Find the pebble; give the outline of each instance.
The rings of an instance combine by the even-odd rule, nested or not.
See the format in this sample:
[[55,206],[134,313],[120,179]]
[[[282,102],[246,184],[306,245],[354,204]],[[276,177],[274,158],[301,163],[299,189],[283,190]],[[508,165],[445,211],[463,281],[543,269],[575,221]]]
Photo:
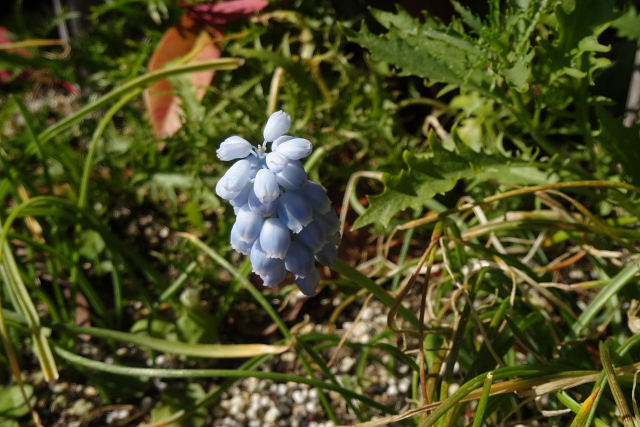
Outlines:
[[[223,427],[282,427],[334,427],[328,418],[321,403],[318,390],[306,385],[293,382],[281,383],[253,378],[247,378],[238,382],[225,393],[216,409],[212,412],[213,418],[210,424]],[[364,383],[354,387],[363,387],[365,394],[377,400],[385,400],[385,394],[389,404],[402,403],[411,389],[411,371],[410,366],[395,360],[389,353],[376,353],[386,364],[398,363],[396,372],[390,372],[370,360],[365,369],[363,377]],[[359,309],[356,305],[345,317],[350,319],[338,324],[343,333],[349,329],[349,339],[354,342],[368,343],[387,326],[386,308],[380,303],[372,301],[363,311],[358,322],[353,323]],[[264,365],[263,369],[304,375],[295,352],[287,351],[270,363]],[[339,376],[351,376],[359,360],[349,347],[343,347],[337,362],[329,370]],[[344,399],[338,392],[327,390],[325,393],[336,413],[341,424],[349,424],[357,422],[357,418],[345,405]],[[299,333],[312,332],[327,333],[326,325],[310,322]],[[321,353],[325,361],[329,360],[335,349],[331,348]],[[340,305],[340,300],[327,300],[327,305]]]

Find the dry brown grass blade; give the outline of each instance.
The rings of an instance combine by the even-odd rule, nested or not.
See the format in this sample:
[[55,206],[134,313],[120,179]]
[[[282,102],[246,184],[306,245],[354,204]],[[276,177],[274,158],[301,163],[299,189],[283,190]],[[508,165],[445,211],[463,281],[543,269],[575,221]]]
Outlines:
[[611,359],[609,347],[606,342],[600,342],[599,348],[600,352],[601,360],[607,376],[607,380],[613,395],[615,401],[621,416],[622,421],[625,427],[631,427],[635,424],[621,388],[617,380],[615,371]]
[[[596,381],[599,375],[599,371],[567,371],[554,374],[530,378],[521,378],[492,384],[490,396],[518,392],[523,392],[529,390],[538,395],[545,394],[561,390],[572,388],[582,384]],[[438,401],[415,408],[400,414],[389,416],[367,422],[350,425],[353,427],[376,427],[388,425],[420,414],[426,412],[434,410],[441,405],[444,401]],[[631,373],[640,369],[640,362],[614,369],[615,376]],[[462,403],[477,400],[481,397],[483,390],[482,386],[474,390],[459,401]]]

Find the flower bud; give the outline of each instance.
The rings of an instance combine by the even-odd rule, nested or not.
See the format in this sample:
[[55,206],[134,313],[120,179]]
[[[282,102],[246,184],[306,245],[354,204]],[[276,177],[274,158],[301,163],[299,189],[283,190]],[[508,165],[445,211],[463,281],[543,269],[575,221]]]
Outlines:
[[312,210],[302,197],[292,192],[284,192],[278,200],[277,212],[279,217],[288,228],[295,233],[298,233],[313,220]]
[[260,275],[266,275],[278,268],[280,264],[284,266],[283,260],[267,256],[266,252],[262,248],[259,239],[254,242],[251,248],[250,253],[250,258],[252,266],[253,272],[254,272]]
[[274,173],[267,169],[260,169],[256,175],[254,182],[254,192],[259,201],[263,203],[270,203],[276,200],[280,194],[280,190]]
[[277,111],[270,116],[264,129],[263,134],[265,141],[270,142],[275,140],[289,130],[291,122],[290,116],[283,111]]
[[287,166],[288,162],[288,158],[282,154],[277,152],[271,152],[266,155],[266,165],[272,172],[276,173],[281,171]]
[[274,265],[272,269],[265,274],[260,274],[261,279],[263,280],[263,284],[268,287],[275,287],[279,285],[285,278],[286,274],[286,270],[282,260],[277,259],[278,263]]
[[256,213],[263,216],[263,217],[270,216],[275,212],[277,202],[263,203],[258,199],[254,192],[252,187],[252,190],[250,191],[247,203],[250,209]]
[[231,136],[222,142],[216,152],[219,159],[223,161],[226,161],[243,158],[247,157],[252,151],[253,147],[248,141],[238,136]]
[[257,239],[260,234],[264,221],[262,216],[254,212],[245,204],[237,213],[236,222],[232,228],[236,228],[237,237],[242,240],[248,243],[252,243]]
[[272,152],[275,151],[276,151],[277,147],[282,143],[289,140],[294,139],[294,137],[287,135],[282,135],[272,142],[271,147]]
[[284,261],[284,264],[287,270],[299,276],[304,277],[312,270],[314,270],[314,257],[309,248],[305,245],[296,241],[291,241],[287,254]]
[[331,206],[331,202],[324,188],[319,184],[309,180],[302,185],[298,192],[304,195],[307,201],[316,212],[324,214],[330,210]]
[[298,160],[302,158],[306,157],[310,154],[312,150],[312,146],[311,142],[305,139],[301,138],[294,138],[283,142],[277,145],[275,152],[279,153],[285,156],[289,159],[294,160]]
[[236,197],[230,200],[231,205],[236,208],[240,208],[247,204],[249,196],[253,191],[253,184],[250,182],[248,182],[241,191]]
[[317,220],[315,220],[306,226],[298,233],[297,238],[309,248],[314,253],[318,252],[326,243],[326,235],[323,231]]
[[252,249],[252,243],[248,242],[244,240],[240,239],[237,230],[234,225],[231,230],[230,237],[230,242],[233,249],[240,253],[245,255],[249,255]]
[[257,168],[257,161],[252,159],[241,159],[232,165],[219,181],[216,187],[216,193],[221,197],[225,199],[230,200],[238,196],[250,179],[254,178],[256,176]]
[[315,255],[316,260],[321,264],[327,266],[332,267],[337,260],[337,247],[329,241],[320,251],[318,251]]
[[277,182],[287,190],[296,190],[303,184],[307,181],[307,176],[305,171],[302,165],[299,161],[295,160],[290,160],[285,168],[281,171],[276,174]]
[[295,280],[296,284],[302,293],[307,296],[311,296],[315,294],[315,292],[320,280],[320,275],[316,269],[312,269],[310,272],[303,277],[301,276],[295,276]]
[[290,244],[291,238],[289,230],[279,218],[270,218],[265,220],[259,237],[260,246],[268,258],[275,258],[284,259],[287,253]]

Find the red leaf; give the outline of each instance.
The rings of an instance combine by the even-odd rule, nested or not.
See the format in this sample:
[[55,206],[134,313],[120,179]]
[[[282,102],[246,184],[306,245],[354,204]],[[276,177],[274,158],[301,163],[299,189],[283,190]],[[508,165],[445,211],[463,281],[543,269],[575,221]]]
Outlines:
[[266,0],[228,0],[230,1],[203,3],[192,5],[185,3],[181,3],[181,6],[188,10],[188,16],[193,19],[211,25],[224,25],[229,22],[239,19],[264,9],[270,3]]
[[[164,35],[157,47],[150,61],[149,70],[152,71],[163,68],[167,62],[177,60],[191,53],[194,49],[198,50],[188,63],[214,59],[220,57],[220,50],[206,30],[199,30],[188,17],[183,17],[179,27],[171,27]],[[156,136],[165,137],[173,135],[182,126],[181,119],[180,97],[175,96],[174,89],[169,80],[161,80],[146,89],[144,95],[145,101]],[[191,74],[191,82],[196,89],[196,95],[199,100],[205,95],[206,89],[212,82],[215,72],[211,70]]]

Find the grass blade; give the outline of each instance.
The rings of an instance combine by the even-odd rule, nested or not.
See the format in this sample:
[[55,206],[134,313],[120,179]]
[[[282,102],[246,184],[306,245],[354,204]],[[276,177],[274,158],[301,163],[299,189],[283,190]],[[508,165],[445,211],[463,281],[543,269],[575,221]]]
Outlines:
[[607,285],[603,287],[595,298],[588,305],[572,326],[572,330],[575,335],[579,335],[589,324],[603,306],[627,284],[633,279],[640,269],[640,259],[635,259],[615,276]]
[[66,117],[43,131],[39,136],[40,142],[46,142],[92,112],[96,110],[134,90],[147,86],[156,81],[164,79],[171,76],[208,70],[232,70],[237,68],[243,64],[244,60],[237,58],[220,58],[213,60],[193,63],[169,67],[142,75],[123,84],[105,95],[94,102],[87,105],[76,112]]
[[493,381],[493,373],[489,372],[486,376],[484,381],[482,394],[480,400],[479,400],[477,409],[474,417],[474,421],[472,427],[481,427],[483,422],[486,409]]
[[161,378],[210,378],[214,377],[227,378],[247,378],[251,377],[282,382],[294,382],[308,385],[325,390],[331,390],[352,398],[360,400],[387,413],[394,412],[391,408],[367,398],[341,386],[315,379],[274,372],[227,369],[173,369],[143,368],[115,365],[89,359],[75,354],[60,347],[55,347],[56,352],[61,358],[80,366],[101,371],[120,375]]
[[0,267],[0,275],[8,289],[10,295],[16,308],[25,318],[32,334],[33,344],[35,353],[41,367],[45,380],[50,381],[57,379],[59,375],[55,361],[45,334],[40,325],[40,320],[34,304],[24,283],[8,243],[3,241],[4,253]]
[[77,334],[85,334],[100,338],[111,339],[150,348],[159,351],[167,353],[178,354],[195,357],[210,358],[242,358],[270,354],[279,354],[289,349],[289,346],[279,345],[255,344],[193,344],[184,342],[172,341],[136,334],[95,327],[84,327],[65,325],[62,328]]
[[615,401],[621,416],[622,421],[625,427],[631,427],[635,424],[621,388],[617,380],[615,371],[612,364],[609,347],[606,342],[600,342],[599,348],[600,352],[601,360],[607,376],[607,380],[612,392]]

